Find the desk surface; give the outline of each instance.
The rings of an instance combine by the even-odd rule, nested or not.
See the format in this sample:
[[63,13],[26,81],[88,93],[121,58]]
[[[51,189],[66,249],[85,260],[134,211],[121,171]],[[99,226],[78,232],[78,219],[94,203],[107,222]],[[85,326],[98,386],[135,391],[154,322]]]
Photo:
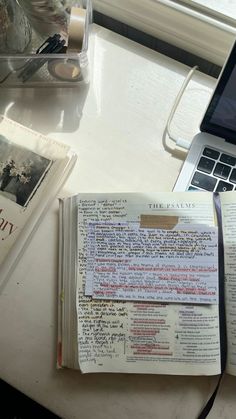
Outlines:
[[[78,163],[62,191],[63,196],[80,192],[121,191],[167,191],[173,188],[182,160],[163,149],[162,138],[165,124],[175,97],[188,71],[187,67],[157,53],[134,43],[95,25],[90,43],[91,69],[91,81],[88,89],[75,88],[67,89],[6,89],[0,99],[0,112],[15,120],[71,145],[79,154]],[[216,383],[216,377],[187,377],[119,374],[100,374],[82,375],[78,372],[66,370],[56,371],[57,291],[57,255],[58,233],[57,226],[58,204],[55,200],[3,292],[0,307],[0,376],[6,381],[63,418],[95,419],[138,419],[177,418],[186,419],[195,418],[208,398]],[[199,72],[190,83],[174,119],[172,126],[173,132],[190,139],[196,131],[215,81]],[[209,418],[233,418],[236,407],[235,394],[235,378],[228,376],[224,380],[222,387]]]

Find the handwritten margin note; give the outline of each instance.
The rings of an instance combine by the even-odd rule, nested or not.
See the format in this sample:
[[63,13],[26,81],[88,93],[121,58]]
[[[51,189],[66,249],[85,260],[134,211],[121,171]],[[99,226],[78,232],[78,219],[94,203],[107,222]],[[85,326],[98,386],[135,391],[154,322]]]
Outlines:
[[218,249],[217,228],[199,225],[178,225],[173,229],[140,228],[138,223],[122,222],[124,223],[93,223],[88,234],[88,254],[87,293],[97,299],[136,300],[166,302],[218,304]]

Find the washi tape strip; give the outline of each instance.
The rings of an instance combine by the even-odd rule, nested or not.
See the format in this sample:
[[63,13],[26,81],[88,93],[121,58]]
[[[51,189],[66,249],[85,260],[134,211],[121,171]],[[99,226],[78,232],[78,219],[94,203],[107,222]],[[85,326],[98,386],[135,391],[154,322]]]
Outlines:
[[171,230],[178,224],[179,220],[180,219],[176,216],[165,216],[159,215],[145,214],[141,214],[140,219],[140,227],[143,228],[151,228],[166,229]]

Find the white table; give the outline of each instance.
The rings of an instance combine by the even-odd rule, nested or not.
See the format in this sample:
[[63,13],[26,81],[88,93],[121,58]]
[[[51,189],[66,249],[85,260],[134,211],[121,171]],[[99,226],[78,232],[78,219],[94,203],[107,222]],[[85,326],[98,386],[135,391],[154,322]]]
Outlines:
[[[91,66],[91,81],[88,92],[80,89],[6,89],[0,98],[0,112],[37,130],[70,144],[79,154],[78,163],[62,191],[63,195],[89,191],[163,191],[172,189],[182,162],[163,148],[162,137],[166,121],[175,97],[188,71],[187,67],[95,25],[90,44]],[[95,419],[153,419],[172,418],[191,419],[196,417],[211,393],[217,381],[217,377],[190,377],[114,374],[100,374],[82,375],[78,372],[66,370],[56,371],[57,289],[57,257],[58,233],[57,224],[58,206],[55,200],[0,297],[0,374],[1,378],[63,418]],[[190,139],[196,131],[215,80],[198,73],[190,84],[172,124],[173,132]],[[209,418],[233,418],[236,410],[235,389],[236,379],[227,375]]]

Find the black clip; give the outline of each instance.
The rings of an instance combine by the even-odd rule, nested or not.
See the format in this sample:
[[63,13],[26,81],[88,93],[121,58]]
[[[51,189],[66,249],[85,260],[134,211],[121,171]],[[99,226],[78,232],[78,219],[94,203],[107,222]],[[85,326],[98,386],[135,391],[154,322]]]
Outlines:
[[[61,52],[65,45],[65,40],[61,38],[60,34],[56,34],[51,37],[50,37],[37,49],[36,54],[44,54],[57,53]],[[23,70],[22,70],[18,76],[18,78],[22,79],[22,83],[26,81],[34,75],[48,60],[47,58],[38,58],[34,59],[34,58],[28,61],[25,65]]]

